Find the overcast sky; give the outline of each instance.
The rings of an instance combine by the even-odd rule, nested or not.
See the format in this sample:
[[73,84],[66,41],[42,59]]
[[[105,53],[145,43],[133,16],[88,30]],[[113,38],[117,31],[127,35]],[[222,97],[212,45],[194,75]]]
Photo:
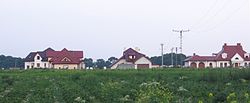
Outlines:
[[194,53],[202,55],[211,55],[212,53],[220,51],[224,43],[235,44],[239,42],[243,45],[246,51],[250,52],[250,11],[249,0],[0,0],[0,54],[15,56],[24,58],[30,51],[40,51],[50,47],[56,50],[67,48],[71,50],[84,50],[84,57],[90,57],[95,59],[100,58],[106,59],[111,56],[120,57],[124,49],[130,47],[134,48],[139,47],[141,52],[150,56],[160,55],[160,43],[165,43],[165,53],[169,52],[172,47],[179,46],[179,34],[172,32],[172,29],[190,29],[191,31],[184,34],[183,41],[183,52],[187,55],[191,55]]

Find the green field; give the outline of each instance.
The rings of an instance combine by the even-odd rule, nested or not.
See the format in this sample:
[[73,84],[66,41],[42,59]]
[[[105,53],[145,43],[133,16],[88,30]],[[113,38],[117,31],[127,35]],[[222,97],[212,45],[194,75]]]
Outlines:
[[0,102],[3,103],[169,103],[235,103],[250,103],[250,99],[249,95],[250,91],[250,69],[221,69],[205,69],[201,70],[195,69],[162,69],[140,70],[91,70],[89,71],[83,70],[8,70],[0,71]]

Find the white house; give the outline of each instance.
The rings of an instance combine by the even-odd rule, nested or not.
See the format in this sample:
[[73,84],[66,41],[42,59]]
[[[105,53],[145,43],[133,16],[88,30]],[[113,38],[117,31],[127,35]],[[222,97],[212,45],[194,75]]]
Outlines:
[[85,65],[83,61],[83,51],[70,51],[65,48],[64,49],[60,51],[56,51],[50,48],[47,49],[43,51],[33,52],[31,52],[25,59],[25,69],[38,68],[47,68],[64,69],[81,69],[85,68]]
[[51,68],[51,65],[49,65],[48,59],[46,55],[46,52],[54,50],[50,48],[46,49],[45,51],[37,52],[31,52],[25,59],[25,69],[36,68]]
[[227,45],[226,42],[223,46],[222,50],[218,53],[215,53],[211,56],[204,56],[194,55],[190,57],[185,60],[185,65],[186,67],[197,68],[215,68],[236,67],[234,68],[241,67],[250,67],[250,54],[243,50],[243,48],[240,43],[237,43],[237,45]]
[[123,52],[123,56],[114,63],[111,65],[111,69],[128,69],[135,68],[133,69],[148,68],[152,68],[152,63],[149,58],[135,50],[131,48],[127,49],[127,50]]

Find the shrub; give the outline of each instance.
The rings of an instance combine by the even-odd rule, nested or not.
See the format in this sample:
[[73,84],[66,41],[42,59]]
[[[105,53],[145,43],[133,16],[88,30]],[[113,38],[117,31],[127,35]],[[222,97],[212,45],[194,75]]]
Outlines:
[[141,103],[170,103],[171,99],[172,101],[173,95],[172,97],[172,92],[170,92],[168,88],[165,87],[158,82],[150,82],[146,83],[142,83],[140,86],[140,88],[137,94],[136,98],[136,102]]
[[2,76],[2,82],[7,84],[9,86],[13,85],[14,81],[14,79],[12,77],[8,76],[4,76],[6,75]]

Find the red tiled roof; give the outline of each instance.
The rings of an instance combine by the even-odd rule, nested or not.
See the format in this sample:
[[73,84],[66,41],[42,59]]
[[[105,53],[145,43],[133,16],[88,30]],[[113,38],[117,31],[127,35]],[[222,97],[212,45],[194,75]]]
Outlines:
[[[250,61],[250,57],[248,57],[248,58],[244,56],[247,52],[244,51],[243,48],[239,42],[237,45],[230,45],[224,44],[224,45],[221,51],[220,52],[215,54],[215,56],[201,56],[195,55],[185,60],[186,61],[231,61],[232,57],[236,55],[237,54],[238,54],[246,61]],[[227,57],[226,58],[222,58],[222,54],[225,53],[227,54]]]
[[188,58],[184,61],[215,61],[215,58],[217,57],[213,56],[203,56],[195,55],[193,56]]
[[[247,54],[247,52],[243,50],[243,48],[239,42],[237,45],[230,45],[224,44],[223,49],[217,54],[216,59],[218,61],[230,61],[234,55],[238,53],[243,59],[247,61],[250,60],[249,58],[245,58],[244,56],[246,52]],[[227,58],[222,58],[222,54],[225,53],[227,54]]]
[[[53,58],[48,62],[52,62],[52,64],[78,64],[80,63],[82,58],[83,58],[83,51],[68,51],[68,50],[64,48],[62,51],[48,51],[47,53],[47,57],[49,58]],[[64,58],[70,59],[68,61],[64,61]]]

